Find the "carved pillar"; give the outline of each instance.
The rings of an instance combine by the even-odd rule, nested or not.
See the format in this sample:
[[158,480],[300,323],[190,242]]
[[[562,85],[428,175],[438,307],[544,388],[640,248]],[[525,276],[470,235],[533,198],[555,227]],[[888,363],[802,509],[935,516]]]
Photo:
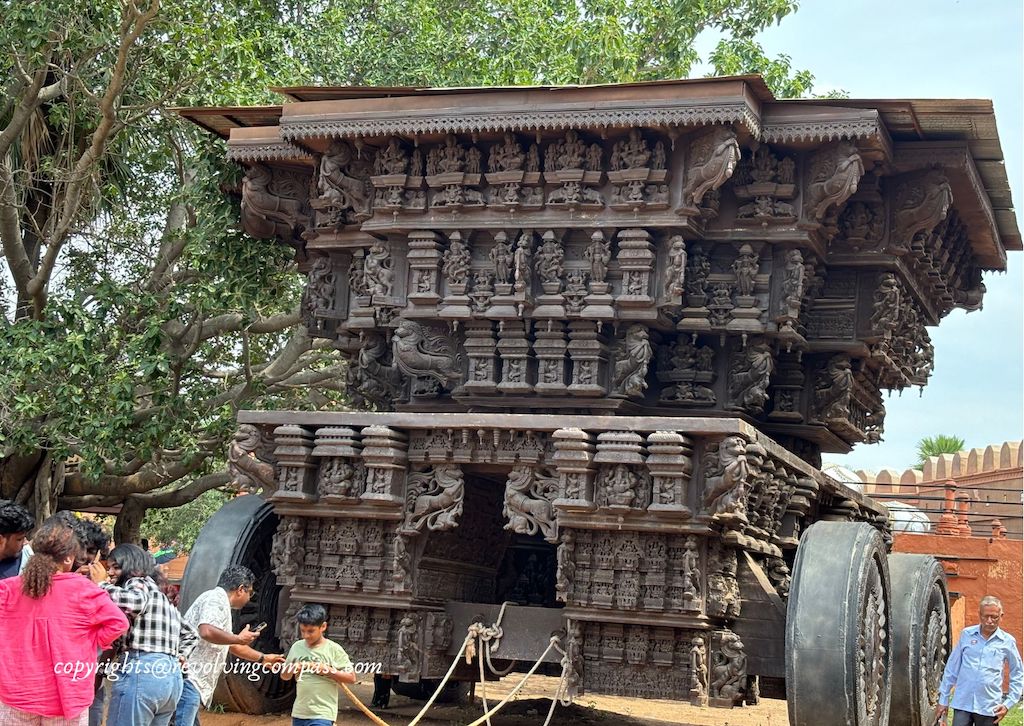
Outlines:
[[400,506],[404,504],[403,492],[407,465],[407,437],[404,433],[386,426],[369,426],[362,430],[363,448],[361,456],[366,466],[366,487],[360,498],[369,503]]
[[652,502],[647,510],[652,511],[677,513],[683,517],[688,517],[692,514],[687,504],[692,471],[692,441],[677,432],[667,431],[656,431],[647,436],[647,465],[653,481],[653,491]]
[[438,273],[441,257],[440,246],[437,233],[429,230],[411,230],[408,236],[409,251],[408,258],[410,279],[408,285],[408,307],[405,314],[409,317],[436,317],[438,304],[441,298],[439,294]]
[[771,394],[772,406],[767,418],[772,421],[799,423],[804,421],[802,396],[805,378],[799,352],[795,351],[788,352],[780,351],[776,359],[776,369],[772,378]]
[[467,356],[469,360],[467,382],[462,388],[462,392],[477,394],[490,394],[495,392],[497,387],[497,375],[498,371],[495,336],[492,323],[488,321],[474,321],[467,323],[464,343]]
[[536,326],[534,349],[538,361],[538,369],[537,382],[535,388],[538,393],[550,395],[564,394],[567,390],[565,381],[566,361],[565,355],[567,347],[563,322],[549,321],[537,321]]
[[646,470],[641,468],[645,462],[643,451],[643,437],[638,433],[622,431],[613,431],[599,434],[594,462],[599,465],[599,469],[595,494],[596,505],[612,508],[646,508],[650,502],[650,482]]
[[571,379],[568,389],[571,394],[589,396],[606,395],[605,381],[608,356],[607,339],[598,332],[591,321],[574,321],[569,324],[570,331],[568,349],[571,361]]
[[797,546],[800,538],[802,521],[809,511],[812,503],[817,497],[819,486],[815,480],[809,477],[797,477],[792,495],[783,516],[782,524],[779,534],[779,542],[783,547],[792,548]]
[[595,473],[594,456],[595,448],[590,434],[578,428],[557,429],[552,435],[555,450],[553,462],[559,475],[559,498],[553,502],[557,508],[590,510],[594,508],[594,479]]
[[525,323],[518,321],[502,321],[499,325],[499,340],[497,347],[501,357],[501,379],[497,387],[499,391],[506,393],[532,393],[533,387],[529,382],[530,345],[526,333]]
[[622,275],[622,285],[620,293],[616,298],[615,303],[619,318],[625,320],[648,320],[656,318],[655,300],[652,294],[651,276],[655,261],[655,254],[650,234],[646,230],[634,228],[619,231],[619,250],[617,259]]
[[287,425],[278,427],[274,431],[276,446],[274,455],[279,464],[279,486],[272,498],[276,500],[291,500],[310,501],[315,500],[315,474],[316,466],[312,458],[314,433],[299,426]]
[[350,428],[319,428],[316,433],[316,445],[312,452],[312,456],[320,459],[316,488],[318,496],[322,502],[330,504],[339,503],[351,503],[357,501],[365,484],[365,468],[359,459],[361,446],[358,442],[355,431]]

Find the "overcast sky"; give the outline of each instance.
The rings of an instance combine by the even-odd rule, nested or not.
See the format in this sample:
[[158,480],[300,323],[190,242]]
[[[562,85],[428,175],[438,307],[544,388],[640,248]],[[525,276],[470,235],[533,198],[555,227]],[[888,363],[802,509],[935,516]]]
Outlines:
[[[846,90],[852,98],[987,98],[993,101],[1019,225],[1024,204],[1024,166],[1022,162],[1023,21],[1021,0],[801,0],[801,9],[758,38],[770,55],[784,53],[792,57],[794,68],[809,69],[815,76],[815,93],[835,88]],[[918,388],[888,397],[884,443],[858,446],[849,455],[824,457],[851,469],[905,468],[915,463],[915,443],[923,436],[941,433],[961,436],[969,449],[1021,438],[1024,425],[1024,394],[1022,364],[1024,357],[1024,280],[1022,252],[1011,253],[1007,274],[990,273],[984,278],[988,290],[982,311],[969,314],[956,310],[930,331],[936,349],[934,373],[920,398]],[[715,39],[707,37],[702,44],[705,58]]]

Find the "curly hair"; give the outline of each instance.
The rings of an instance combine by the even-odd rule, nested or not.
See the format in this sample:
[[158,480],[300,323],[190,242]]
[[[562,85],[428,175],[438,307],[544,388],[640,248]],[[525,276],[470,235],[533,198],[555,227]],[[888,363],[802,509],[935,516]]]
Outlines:
[[13,534],[27,533],[35,527],[35,520],[33,516],[25,507],[10,500],[0,500],[0,535],[6,536]]
[[79,541],[73,528],[62,518],[55,516],[46,520],[37,531],[32,542],[34,553],[30,558],[22,574],[22,590],[25,595],[34,599],[42,598],[50,591],[53,575],[63,571],[62,563],[68,556],[77,556],[80,551]]

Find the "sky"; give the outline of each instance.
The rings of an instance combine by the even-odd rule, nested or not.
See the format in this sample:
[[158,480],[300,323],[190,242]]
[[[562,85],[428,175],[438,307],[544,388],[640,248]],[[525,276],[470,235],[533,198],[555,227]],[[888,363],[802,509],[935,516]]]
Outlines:
[[[1019,226],[1024,205],[1024,172],[1022,116],[1024,3],[1018,0],[802,0],[798,11],[758,37],[768,55],[789,54],[795,69],[808,69],[815,77],[814,94],[842,88],[853,98],[981,98],[992,99]],[[1011,252],[1007,273],[987,273],[984,280],[987,287],[983,310],[969,314],[957,309],[929,331],[935,346],[935,369],[921,396],[915,387],[889,396],[883,443],[857,446],[849,455],[825,455],[825,460],[853,470],[889,467],[902,471],[916,462],[916,442],[925,435],[944,434],[961,436],[969,449],[1024,438],[1024,252]],[[717,39],[700,37],[700,48],[705,58]]]

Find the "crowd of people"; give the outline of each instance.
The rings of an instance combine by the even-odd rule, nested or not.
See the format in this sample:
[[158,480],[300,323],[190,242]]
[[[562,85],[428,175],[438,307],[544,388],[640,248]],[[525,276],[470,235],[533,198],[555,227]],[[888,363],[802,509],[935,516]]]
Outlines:
[[[246,606],[254,594],[254,574],[245,566],[231,565],[221,573],[217,586],[199,596],[183,615],[166,595],[167,583],[149,551],[125,542],[108,551],[110,538],[97,523],[62,511],[37,527],[33,517],[22,505],[0,499],[0,660],[0,726],[199,726],[200,709],[209,707],[230,653],[258,672],[269,668],[286,680],[296,679],[296,700],[292,712],[293,726],[331,726],[338,715],[338,685],[356,682],[351,660],[342,647],[326,637],[328,613],[322,605],[306,604],[296,614],[299,636],[287,654],[261,652],[252,647],[266,623],[233,632],[232,611]],[[1004,607],[992,596],[980,600],[979,624],[964,629],[947,662],[939,694],[940,720],[952,705],[955,726],[993,726],[1022,698],[1022,661],[1014,638],[999,627]],[[1009,666],[1009,692],[1003,693],[1003,670]]]
[[62,511],[38,525],[24,506],[0,499],[0,656],[6,665],[0,669],[0,726],[198,726],[201,707],[209,707],[230,653],[257,671],[269,669],[298,682],[293,721],[295,726],[328,726],[337,718],[338,684],[356,682],[350,661],[343,648],[326,637],[327,613],[321,605],[306,605],[296,615],[301,639],[285,654],[259,652],[251,646],[266,624],[233,632],[232,611],[244,607],[253,595],[255,576],[246,566],[230,566],[221,573],[217,586],[199,596],[183,615],[166,595],[168,585],[151,553],[139,546],[124,542],[109,550],[110,538],[96,522]]

